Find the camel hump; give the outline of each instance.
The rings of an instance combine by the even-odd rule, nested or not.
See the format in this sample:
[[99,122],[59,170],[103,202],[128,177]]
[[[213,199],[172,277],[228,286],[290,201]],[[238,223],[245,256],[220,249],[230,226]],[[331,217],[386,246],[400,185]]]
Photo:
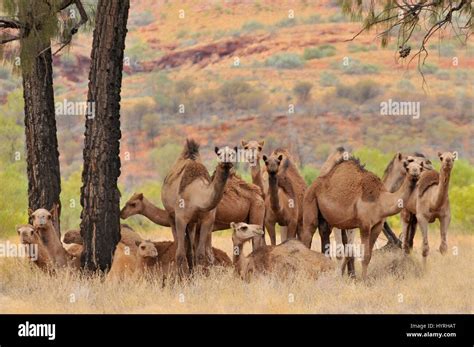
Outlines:
[[419,197],[421,197],[431,186],[439,184],[439,173],[434,170],[423,171],[422,173],[418,182],[417,181],[418,191]]
[[179,189],[180,195],[185,189],[185,188],[195,180],[199,178],[202,178],[208,182],[212,181],[209,173],[204,165],[198,162],[193,161],[189,161],[186,165],[180,182]]
[[384,188],[383,184],[378,177],[370,172],[366,172],[363,176],[361,181],[362,191],[362,201],[375,201],[379,197],[381,192]]
[[183,153],[183,158],[186,159],[195,160],[198,158],[199,152],[199,144],[193,139],[187,139],[186,142]]

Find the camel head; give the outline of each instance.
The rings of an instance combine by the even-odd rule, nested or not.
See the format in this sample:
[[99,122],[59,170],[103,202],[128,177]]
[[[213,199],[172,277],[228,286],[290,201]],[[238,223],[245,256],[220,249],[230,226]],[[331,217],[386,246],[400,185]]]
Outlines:
[[405,160],[403,164],[404,167],[406,171],[406,175],[407,173],[412,181],[417,181],[420,175],[424,168],[424,162],[413,161]]
[[261,157],[261,152],[262,152],[265,141],[257,141],[253,140],[251,141],[247,141],[241,140],[241,144],[244,149],[245,153],[245,157],[248,162],[252,165],[253,165],[257,164]]
[[215,152],[218,158],[219,166],[225,169],[226,169],[230,170],[233,166],[233,162],[234,164],[237,160],[238,149],[237,147],[231,148],[227,146],[220,148],[216,146],[215,148]]
[[50,211],[47,210],[43,208],[42,208],[35,210],[33,213],[31,209],[29,209],[29,215],[32,219],[33,226],[36,230],[36,228],[41,229],[45,229],[50,226],[52,226],[52,217],[54,212],[54,208]]
[[438,156],[441,162],[441,169],[446,170],[451,170],[454,164],[454,162],[457,158],[457,154],[456,152],[450,153],[452,152],[443,152],[445,153],[438,152]]
[[36,237],[35,233],[37,233],[32,225],[28,224],[24,225],[21,225],[17,227],[17,232],[20,238],[20,242],[23,244],[29,244],[36,243]]
[[284,158],[283,154],[280,154],[276,155],[272,153],[273,154],[268,157],[264,154],[262,158],[267,168],[267,170],[268,174],[273,176],[277,174],[280,167],[280,165]]
[[125,205],[120,212],[120,216],[122,219],[126,219],[131,216],[138,214],[139,214],[143,211],[144,207],[143,198],[144,198],[142,193],[134,193],[132,197],[127,201]]
[[260,239],[264,234],[262,226],[254,224],[248,224],[243,222],[237,223],[232,222],[230,225],[233,230],[232,241],[233,239],[234,246],[242,244],[247,241],[253,238],[257,238]]
[[80,230],[69,230],[65,233],[64,234],[63,239],[63,243],[68,244],[82,244],[83,242],[83,240],[80,233]]
[[139,256],[143,258],[155,258],[158,256],[158,252],[154,244],[150,241],[148,240],[144,240],[146,241],[136,241],[136,244],[138,248],[137,252],[138,256]]

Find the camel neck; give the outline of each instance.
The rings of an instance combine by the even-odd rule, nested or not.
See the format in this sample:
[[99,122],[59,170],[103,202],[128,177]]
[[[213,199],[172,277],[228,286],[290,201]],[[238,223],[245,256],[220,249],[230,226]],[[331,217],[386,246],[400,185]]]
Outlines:
[[222,198],[227,180],[230,174],[230,167],[219,165],[218,166],[212,181],[209,186],[210,189],[209,193],[209,197],[207,201],[201,208],[205,210],[211,210],[215,208]]
[[400,212],[405,206],[408,200],[416,185],[416,181],[412,179],[412,177],[407,174],[402,184],[398,190],[393,193],[389,192],[385,192],[385,196],[381,196],[382,205],[380,205],[384,207],[383,213],[385,217],[391,216],[396,214]]
[[158,207],[145,198],[143,198],[144,209],[143,210],[142,214],[150,220],[156,224],[158,224],[164,226],[169,226],[168,215],[166,211]]
[[153,257],[143,257],[139,256],[138,263],[138,267],[142,269],[146,269],[154,266],[157,262],[157,258]]
[[276,174],[269,174],[269,192],[271,209],[278,215],[281,209],[280,202],[279,204],[278,189],[278,178]]
[[241,244],[234,245],[233,254],[233,262],[235,270],[238,274],[242,276],[243,269],[245,268],[246,261],[246,257],[242,254],[243,252],[243,243],[239,243]]
[[448,196],[449,182],[450,180],[451,168],[446,168],[442,167],[440,171],[439,182],[437,188],[436,198],[434,202],[431,207],[432,210],[438,210],[444,203],[447,200]]

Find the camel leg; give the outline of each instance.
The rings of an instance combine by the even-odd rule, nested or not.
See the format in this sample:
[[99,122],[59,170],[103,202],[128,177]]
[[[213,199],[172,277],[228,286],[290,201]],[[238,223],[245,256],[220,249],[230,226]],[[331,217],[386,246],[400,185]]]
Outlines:
[[[265,209],[264,202],[260,201],[256,200],[258,201],[253,201],[251,207],[250,205],[249,224],[254,224],[262,226],[262,227],[265,232]],[[252,239],[252,250],[254,250],[262,246],[266,245],[265,238],[265,234],[264,234],[259,242],[254,242],[254,239]]]
[[440,220],[440,225],[441,241],[439,249],[442,255],[446,254],[447,250],[447,233],[450,222],[450,217],[449,215],[447,216],[443,216]]
[[428,232],[428,221],[422,216],[418,216],[417,214],[417,217],[418,223],[422,232],[423,240],[422,256],[423,256],[424,263],[426,266],[426,259],[429,253]]
[[[286,227],[287,231],[287,234],[285,240],[290,239],[295,239],[297,234],[297,223],[295,222],[291,222],[293,223],[288,223],[290,224]],[[284,227],[282,227],[281,230],[283,231]],[[283,242],[283,238],[282,236],[282,240]],[[282,234],[283,237],[283,232]]]
[[[288,232],[289,227],[287,226],[280,226],[280,233],[281,243],[282,243],[288,239],[289,231]],[[296,231],[295,229],[295,233],[296,235]]]
[[276,245],[276,240],[275,227],[275,223],[266,221],[265,224],[267,230],[270,238],[271,245]]
[[[199,241],[197,246],[196,257],[196,261],[197,265],[206,267],[209,263],[211,259],[208,259],[206,256],[206,249],[208,244],[209,238],[209,234],[212,233],[212,230],[214,222],[214,214],[210,213],[201,220],[200,230]],[[211,251],[212,253],[212,248]]]
[[185,243],[186,255],[188,266],[190,271],[192,271],[194,266],[194,240],[195,228],[195,224],[188,224],[185,237]]
[[411,214],[409,219],[408,234],[408,245],[410,249],[413,249],[413,245],[414,237],[416,233],[417,223],[417,219],[415,215],[413,214]]
[[[352,239],[349,243],[348,236],[348,231],[346,230],[341,230],[341,238],[344,250],[343,259],[341,271],[344,276],[346,264],[347,266],[348,272],[348,276],[350,277],[354,277],[355,279],[355,271],[354,256],[352,253]],[[350,255],[348,255],[349,251],[350,250],[346,247],[351,244]]]
[[185,244],[186,226],[186,222],[181,218],[177,216],[176,219],[177,246],[175,258],[176,264],[178,271],[180,277],[188,273],[186,253]]
[[363,280],[367,280],[367,275],[368,263],[369,265],[371,259],[370,240],[370,228],[361,228],[360,230],[361,244],[363,248],[362,270],[362,276]]
[[327,255],[325,256],[330,256],[330,236],[332,229],[329,225],[324,219],[320,218],[318,227],[321,240],[321,253]]
[[401,215],[402,235],[403,244],[402,247],[406,255],[410,253],[409,240],[410,235],[409,234],[410,227],[409,220],[409,214],[402,211]]

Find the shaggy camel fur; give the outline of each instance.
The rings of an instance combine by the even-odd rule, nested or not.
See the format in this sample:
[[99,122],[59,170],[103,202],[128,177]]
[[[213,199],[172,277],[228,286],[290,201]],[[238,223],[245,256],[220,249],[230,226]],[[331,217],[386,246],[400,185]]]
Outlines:
[[299,173],[289,153],[284,149],[276,149],[269,157],[262,155],[267,169],[269,182],[269,189],[265,199],[266,214],[265,219],[265,226],[269,234],[272,246],[276,244],[275,225],[277,223],[281,226],[287,226],[287,235],[282,230],[282,242],[289,238],[294,238],[302,232],[303,203],[304,193],[306,187],[306,183]]
[[260,237],[263,233],[262,227],[258,225],[251,225],[244,223],[232,223],[233,233],[232,238],[234,249],[233,261],[236,273],[238,273],[242,279],[249,281],[254,274],[276,274],[279,278],[284,279],[298,272],[302,272],[308,275],[312,278],[317,278],[320,273],[334,268],[332,262],[322,254],[310,250],[299,241],[294,239],[288,240],[276,246],[262,246],[245,257],[243,254],[243,247],[245,242],[250,240],[255,237]]
[[[374,174],[364,169],[356,159],[351,158],[347,160],[342,160],[333,167],[328,174],[318,177],[308,189],[305,196],[304,223],[304,230],[302,241],[308,245],[318,224],[318,219],[323,218],[330,226],[342,229],[350,229],[359,228],[363,247],[362,278],[367,279],[367,268],[371,258],[372,250],[382,228],[383,222],[386,217],[399,213],[403,207],[403,202],[407,200],[414,189],[417,180],[423,168],[420,164],[413,162],[405,162],[405,167],[408,173],[400,189],[394,193],[389,192],[384,186],[381,180]],[[345,257],[341,270],[343,272],[350,257]]]
[[[196,250],[196,261],[198,265],[212,264],[212,250],[208,247],[215,218],[216,208],[222,197],[229,174],[233,164],[227,161],[219,161],[215,174],[212,179],[201,161],[199,153],[199,145],[193,140],[187,140],[183,151],[166,177],[162,189],[162,199],[165,209],[169,215],[174,238],[177,242],[176,263],[180,274],[187,273],[192,262],[192,252],[190,231],[199,226],[200,237]],[[216,147],[215,151],[219,158],[228,157],[229,153],[224,153]]]
[[[409,154],[399,153],[398,151],[389,163],[386,168],[383,175],[382,180],[387,190],[391,192],[398,190],[402,183],[406,173],[403,164],[404,160],[412,161],[416,161],[421,164],[423,162],[424,171],[433,169],[431,161],[426,158],[423,154],[416,152]],[[413,248],[413,240],[417,224],[416,217],[415,215],[410,213],[404,208],[401,213],[401,218],[406,220],[408,224],[407,235],[410,248]],[[402,247],[402,243],[390,228],[389,224],[385,220],[383,228],[383,232],[389,241],[389,245],[395,245],[401,248]]]
[[[407,212],[415,215],[423,235],[423,249],[422,254],[425,261],[429,253],[428,234],[428,224],[434,222],[437,218],[440,222],[441,243],[439,249],[442,254],[445,254],[447,250],[447,233],[451,217],[448,192],[451,173],[457,154],[446,152],[437,154],[441,162],[440,174],[434,170],[425,171],[420,177],[415,190],[408,200],[406,207]],[[403,248],[407,254],[410,250],[410,238],[407,236],[409,224],[408,214],[402,215],[403,244]]]
[[32,219],[32,223],[34,228],[38,231],[43,243],[48,250],[50,256],[53,260],[55,265],[62,267],[67,266],[67,259],[66,252],[54,227],[52,221],[52,211],[48,211],[45,209],[41,208],[34,211],[28,210],[29,214]]
[[[20,225],[17,229],[18,234],[20,238],[20,243],[28,247],[28,257],[30,260],[32,262],[41,269],[45,271],[49,271],[53,265],[53,261],[48,250],[43,243],[40,236],[38,232],[32,225],[27,224],[25,225]],[[32,247],[37,246],[36,254]]]

